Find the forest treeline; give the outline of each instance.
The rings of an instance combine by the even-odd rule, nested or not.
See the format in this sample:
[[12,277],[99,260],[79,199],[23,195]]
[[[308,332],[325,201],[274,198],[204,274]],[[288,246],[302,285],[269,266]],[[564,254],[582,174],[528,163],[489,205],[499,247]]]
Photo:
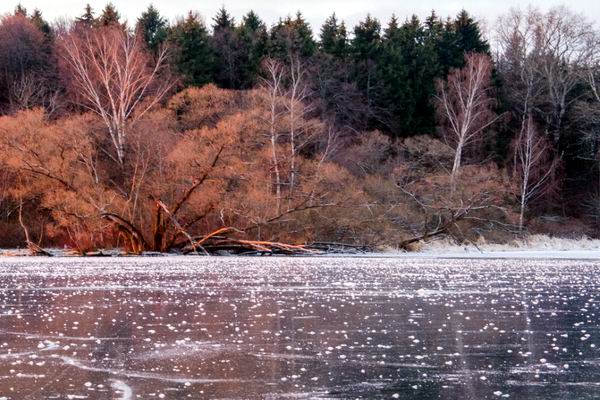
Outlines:
[[352,28],[332,14],[315,33],[300,12],[268,26],[252,10],[237,22],[224,7],[208,22],[192,11],[171,23],[151,5],[133,22],[123,20],[112,3],[96,13],[88,4],[76,19],[47,22],[39,10],[29,11],[20,6],[0,20],[0,247],[27,246],[37,253],[45,246],[66,246],[84,254],[100,248],[120,247],[135,253],[146,251],[296,253],[314,248],[387,247],[411,249],[426,240],[445,235],[460,241],[504,241],[531,231],[563,235],[597,235],[600,216],[600,33],[588,19],[566,8],[510,10],[485,35],[479,22],[465,10],[448,19],[432,14],[425,19],[392,17],[384,23],[369,15]]

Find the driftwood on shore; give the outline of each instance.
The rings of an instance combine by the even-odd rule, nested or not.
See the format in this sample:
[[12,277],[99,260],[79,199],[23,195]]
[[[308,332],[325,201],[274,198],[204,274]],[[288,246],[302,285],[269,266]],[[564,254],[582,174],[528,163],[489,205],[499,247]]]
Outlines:
[[[297,245],[275,242],[238,239],[215,235],[204,241],[198,244],[199,241],[194,244],[197,246],[201,246],[204,251],[209,254],[236,254],[273,255],[277,254],[286,255],[318,255],[320,251],[309,247],[305,245]],[[196,252],[195,246],[189,245],[182,249],[184,254],[190,254]]]

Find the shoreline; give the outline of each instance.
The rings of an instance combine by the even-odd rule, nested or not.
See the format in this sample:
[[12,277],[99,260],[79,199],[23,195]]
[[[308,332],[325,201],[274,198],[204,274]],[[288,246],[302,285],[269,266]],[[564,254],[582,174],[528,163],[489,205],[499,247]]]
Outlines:
[[385,251],[358,253],[326,253],[311,255],[292,255],[294,256],[276,254],[272,255],[249,255],[239,254],[206,256],[201,254],[197,255],[191,254],[187,255],[174,253],[145,253],[138,255],[129,254],[113,251],[109,251],[99,254],[81,255],[50,249],[51,256],[32,256],[27,254],[27,250],[9,249],[0,249],[0,260],[14,258],[22,259],[27,258],[35,259],[42,258],[80,258],[84,259],[103,258],[171,258],[209,257],[226,258],[232,257],[263,258],[367,258],[376,259],[380,258],[417,259],[478,259],[482,260],[489,259],[501,259],[570,260],[596,260],[600,262],[600,248],[598,249],[550,250],[528,249],[500,250],[491,251],[466,249],[462,251],[451,249],[444,250],[440,249],[415,252]]

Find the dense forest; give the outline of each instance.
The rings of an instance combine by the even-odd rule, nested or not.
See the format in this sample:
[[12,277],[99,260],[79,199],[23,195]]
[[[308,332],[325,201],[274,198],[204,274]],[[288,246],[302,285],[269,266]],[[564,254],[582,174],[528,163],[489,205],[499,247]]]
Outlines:
[[171,23],[153,6],[148,7],[135,22],[125,21],[111,3],[102,10],[94,10],[88,5],[76,19],[47,22],[40,11],[18,7],[0,20],[0,247],[28,246],[32,252],[43,252],[42,247],[67,247],[83,254],[102,248],[121,248],[133,253],[148,251],[292,253],[317,248],[355,246],[415,249],[424,241],[445,235],[460,242],[505,241],[534,231],[563,236],[599,235],[600,213],[600,33],[585,17],[565,8],[513,10],[500,17],[494,29],[484,33],[478,21],[466,11],[445,19],[433,13],[423,21],[415,16],[403,20],[394,16],[384,23],[368,15],[352,28],[332,14],[315,33],[299,11],[269,27],[251,10],[238,22],[223,8],[209,22],[193,11]]

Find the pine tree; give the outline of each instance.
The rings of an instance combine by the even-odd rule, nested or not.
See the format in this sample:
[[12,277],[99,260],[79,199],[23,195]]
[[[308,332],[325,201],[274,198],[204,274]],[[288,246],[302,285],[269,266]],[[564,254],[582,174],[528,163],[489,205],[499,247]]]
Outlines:
[[458,50],[464,53],[474,52],[481,53],[485,53],[489,55],[490,51],[490,47],[488,42],[483,37],[478,23],[469,15],[467,11],[463,9],[458,15],[454,24],[454,29],[457,36],[457,40]]
[[344,58],[347,56],[348,48],[348,41],[346,28],[344,23],[339,24],[335,13],[326,19],[326,20],[321,29],[320,38],[320,48],[322,52],[332,55],[338,58]]
[[271,56],[283,60],[288,60],[292,57],[308,58],[314,55],[317,45],[313,38],[310,26],[299,11],[294,20],[289,16],[284,19],[280,19],[278,23],[271,29],[270,38],[270,50]]
[[450,70],[454,68],[462,68],[464,65],[464,57],[466,53],[473,52],[490,54],[490,49],[489,45],[482,35],[478,22],[471,18],[467,11],[463,10],[458,14],[455,20],[447,20],[444,26],[443,32],[438,43],[438,53],[441,65],[444,75],[447,75]]
[[14,14],[16,16],[20,16],[27,17],[28,15],[27,9],[20,3],[15,7]]
[[233,30],[235,27],[235,22],[234,18],[230,16],[230,15],[227,11],[223,5],[218,11],[216,16],[213,19],[213,33],[222,30]]
[[352,52],[356,60],[360,61],[376,59],[381,49],[381,23],[370,15],[367,15],[366,19],[357,25],[354,30],[354,37],[352,40]]
[[200,86],[207,83],[213,82],[213,74],[214,56],[209,41],[209,36],[206,28],[200,17],[193,12],[189,12],[188,16],[184,19],[179,20],[170,30],[168,37],[168,42],[172,45],[175,50],[174,67],[181,75],[186,85]]
[[85,7],[84,12],[81,16],[75,19],[75,23],[79,26],[84,26],[90,28],[96,25],[97,22],[92,8],[88,2]]
[[166,40],[168,32],[168,27],[166,19],[162,17],[157,9],[151,4],[146,11],[142,13],[136,24],[136,34],[141,35],[147,47],[153,54],[157,54],[161,46]]
[[437,38],[443,32],[444,26],[440,18],[436,14],[435,10],[432,10],[430,15],[426,18],[425,23],[425,28],[428,34],[428,36]]
[[244,16],[240,25],[237,29],[240,42],[240,64],[239,71],[240,75],[239,80],[240,88],[248,89],[254,86],[260,73],[261,63],[267,54],[268,46],[268,34],[266,25],[258,16],[255,12],[251,11]]
[[255,12],[251,10],[248,14],[243,17],[241,27],[239,28],[254,32],[262,31],[266,31],[266,25]]
[[231,89],[239,89],[239,74],[240,42],[237,31],[235,29],[235,21],[223,6],[213,19],[213,33],[211,42],[214,54],[215,54],[214,73],[215,80],[220,87]]
[[354,29],[354,37],[351,43],[351,50],[354,63],[354,80],[365,96],[369,113],[373,113],[374,103],[377,92],[379,88],[376,75],[376,68],[381,52],[381,26],[380,22],[369,14],[364,21],[361,21]]
[[49,40],[51,40],[53,36],[51,27],[49,23],[43,18],[40,10],[36,8],[30,18],[30,20],[45,36]]
[[98,20],[99,26],[120,26],[120,15],[112,3],[108,3],[103,10]]
[[434,44],[428,40],[428,33],[417,17],[413,16],[401,26],[397,27],[397,21],[392,20],[386,31],[383,43],[381,60],[378,66],[378,75],[381,82],[381,93],[377,100],[378,109],[384,110],[383,122],[385,130],[389,131],[393,136],[406,136],[433,132],[435,125],[434,112],[431,100],[435,92],[434,82],[439,72],[437,64],[437,57]]
[[395,14],[393,14],[387,27],[384,32],[384,40],[388,40],[391,38],[396,37],[394,36],[398,33],[399,25],[398,20]]

